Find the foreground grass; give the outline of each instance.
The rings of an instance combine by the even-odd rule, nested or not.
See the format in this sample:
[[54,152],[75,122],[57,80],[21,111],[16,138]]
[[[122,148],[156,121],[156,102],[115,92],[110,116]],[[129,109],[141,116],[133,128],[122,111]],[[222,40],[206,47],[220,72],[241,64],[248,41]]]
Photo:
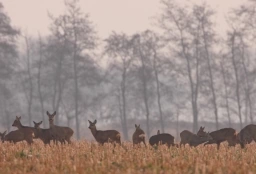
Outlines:
[[202,147],[202,145],[195,148],[191,148],[187,146],[184,148],[179,148],[173,147],[169,149],[164,146],[157,148],[148,147],[134,148],[131,143],[124,143],[122,147],[118,146],[114,148],[110,145],[99,146],[97,143],[90,143],[83,141],[75,141],[72,145],[58,146],[44,146],[39,140],[30,147],[28,147],[26,143],[19,143],[15,145],[7,143],[1,144],[0,142],[0,173],[69,173],[81,173],[102,174],[109,173],[113,174],[128,173],[132,174],[141,173],[151,174],[152,173],[177,173],[181,174],[198,173],[206,174],[217,173],[230,174],[239,173],[243,174],[250,173],[256,173],[256,144],[248,145],[246,149],[242,150],[238,145],[234,148],[229,148],[223,144],[218,152],[215,145]]

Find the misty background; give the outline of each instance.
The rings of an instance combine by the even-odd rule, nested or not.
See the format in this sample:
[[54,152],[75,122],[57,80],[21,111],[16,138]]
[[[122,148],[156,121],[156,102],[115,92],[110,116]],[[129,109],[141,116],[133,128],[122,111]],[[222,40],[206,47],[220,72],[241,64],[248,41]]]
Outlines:
[[256,93],[255,78],[256,71],[255,52],[256,0],[224,2],[218,1],[213,2],[195,0],[187,1],[170,0],[134,1],[99,1],[79,0],[33,1],[3,0],[0,7],[0,131],[16,129],[11,127],[16,115],[22,117],[21,122],[25,125],[34,126],[33,121],[43,121],[43,128],[49,128],[48,119],[46,111],[52,112],[57,111],[54,124],[71,127],[75,131],[74,138],[89,140],[93,138],[88,127],[88,119],[92,121],[97,118],[97,126],[98,130],[115,129],[121,132],[122,139],[130,140],[135,129],[134,124],[140,124],[148,137],[155,134],[158,129],[162,132],[171,133],[178,141],[180,132],[185,129],[196,132],[200,126],[205,126],[207,131],[211,131],[226,127],[233,127],[238,131],[246,125],[254,122]]

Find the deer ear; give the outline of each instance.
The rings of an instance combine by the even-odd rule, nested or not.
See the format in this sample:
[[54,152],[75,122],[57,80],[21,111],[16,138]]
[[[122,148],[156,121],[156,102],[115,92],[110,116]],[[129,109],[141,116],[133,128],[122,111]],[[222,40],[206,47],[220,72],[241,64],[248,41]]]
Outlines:
[[138,127],[135,123],[135,128],[137,128]]
[[157,135],[160,134],[160,130],[158,130],[157,133]]
[[93,123],[89,120],[87,121],[91,124]]
[[21,118],[21,116],[19,116],[18,119],[19,121]]
[[56,115],[56,111],[51,115],[55,116]]
[[140,128],[140,125],[138,125],[138,128]]
[[39,124],[42,124],[42,121],[40,121]]
[[19,119],[17,115],[16,118],[17,121]]
[[50,116],[50,114],[47,110],[46,114],[49,116]]
[[33,121],[34,125],[36,125],[36,123],[37,122]]
[[98,123],[97,122],[96,118],[95,121],[92,123],[94,124]]

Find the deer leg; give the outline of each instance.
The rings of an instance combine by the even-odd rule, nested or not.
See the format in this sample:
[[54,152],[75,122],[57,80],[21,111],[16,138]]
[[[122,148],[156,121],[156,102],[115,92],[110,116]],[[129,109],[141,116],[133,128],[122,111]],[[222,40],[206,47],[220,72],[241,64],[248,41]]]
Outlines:
[[147,146],[145,142],[145,140],[144,138],[143,142],[145,146],[146,148]]
[[217,142],[217,150],[219,150],[220,146],[220,142]]
[[245,144],[242,142],[240,142],[240,145],[242,149],[245,148]]

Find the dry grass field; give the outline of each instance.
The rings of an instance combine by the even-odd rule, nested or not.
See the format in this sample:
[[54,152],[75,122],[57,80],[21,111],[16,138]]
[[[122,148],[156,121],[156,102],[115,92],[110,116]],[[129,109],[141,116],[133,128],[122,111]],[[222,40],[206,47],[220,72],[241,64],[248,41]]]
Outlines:
[[138,173],[153,174],[157,173],[184,174],[200,173],[205,174],[217,173],[230,174],[239,173],[243,174],[252,173],[256,173],[256,144],[248,145],[246,149],[241,149],[238,145],[234,148],[228,148],[225,142],[217,152],[216,145],[204,146],[201,145],[195,148],[188,147],[182,148],[171,147],[169,150],[166,146],[150,147],[133,148],[132,144],[127,142],[122,145],[115,148],[110,144],[106,144],[100,147],[97,143],[91,143],[83,141],[73,141],[71,145],[60,145],[44,146],[40,141],[36,141],[30,148],[24,141],[15,145],[8,143],[0,144],[0,174],[15,173],[58,173],[69,174],[78,173],[101,174],[122,174],[127,173],[134,174]]

